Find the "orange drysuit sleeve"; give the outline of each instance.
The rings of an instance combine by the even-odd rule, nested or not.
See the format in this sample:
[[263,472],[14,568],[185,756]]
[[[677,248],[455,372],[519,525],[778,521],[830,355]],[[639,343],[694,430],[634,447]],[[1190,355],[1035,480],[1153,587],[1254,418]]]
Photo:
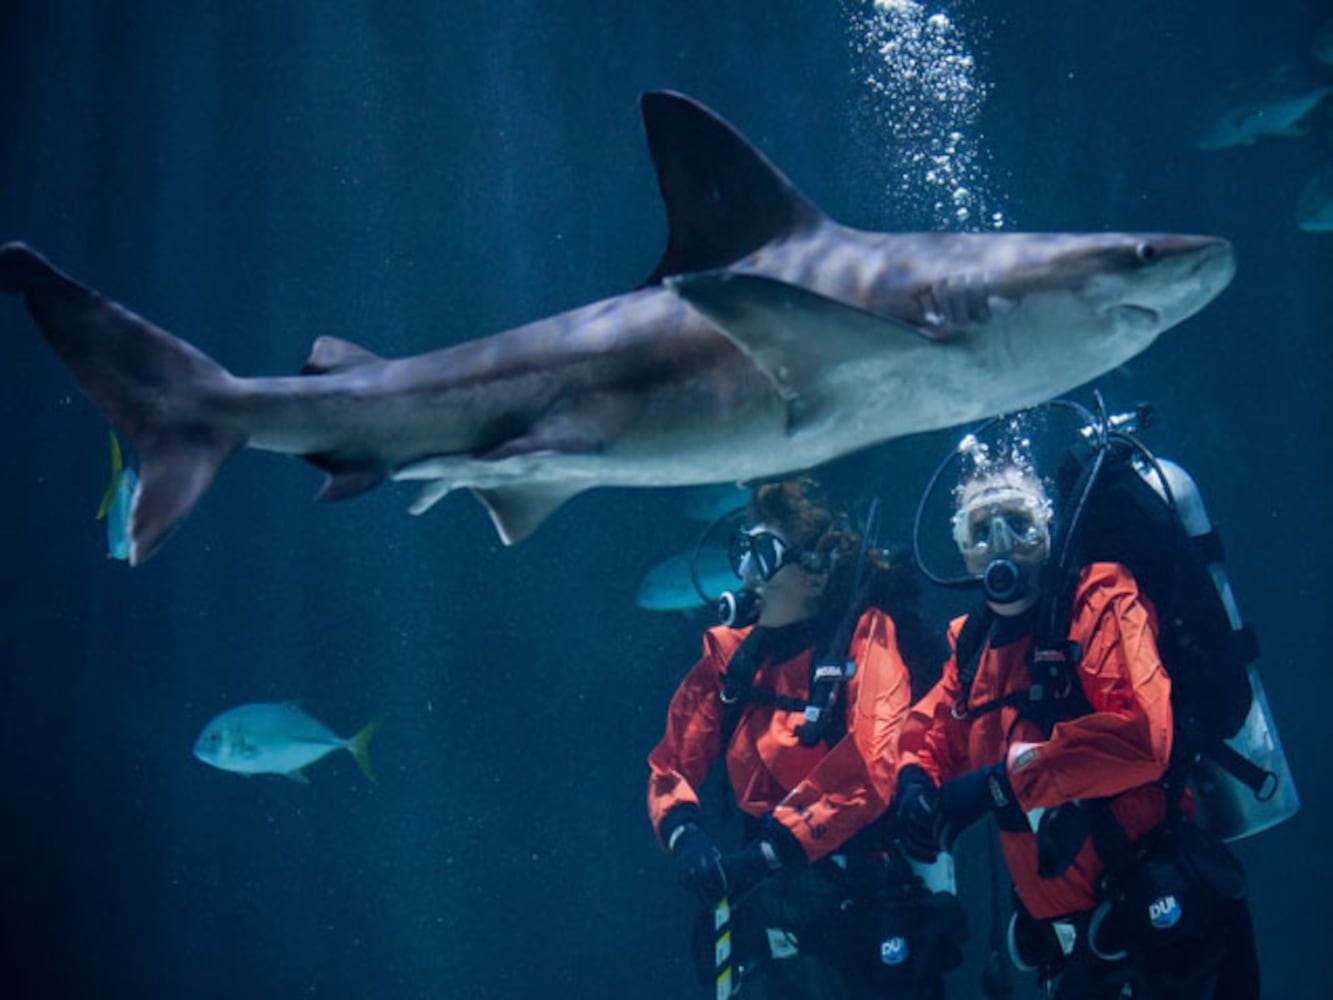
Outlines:
[[825,856],[880,816],[892,798],[900,728],[910,701],[910,678],[897,650],[892,622],[886,614],[863,615],[851,648],[856,653],[857,673],[847,687],[847,733],[812,770],[773,810],[774,819],[783,824],[799,840],[811,862]]
[[[766,806],[800,843],[811,861],[826,855],[881,814],[892,795],[900,724],[911,697],[908,675],[897,650],[892,622],[883,612],[872,608],[863,614],[850,647],[857,670],[845,687],[847,734]],[[703,656],[690,670],[671,700],[664,737],[649,755],[648,813],[659,837],[663,819],[676,808],[698,809],[698,791],[712,763],[722,755],[721,736],[723,713],[719,694],[722,673],[745,633],[716,628],[705,635]],[[733,747],[759,733],[758,742],[735,756],[731,766],[767,766],[770,775],[790,772],[792,762],[812,755],[812,749],[800,746],[794,730],[801,721],[801,714],[751,704],[733,738]],[[753,713],[763,713],[768,721],[755,726],[745,721]],[[731,781],[744,780],[744,775],[730,773]],[[809,656],[799,666],[804,676]]]
[[1169,761],[1172,743],[1171,681],[1161,662],[1156,643],[1157,617],[1128,570],[1119,564],[1097,563],[1083,570],[1076,593],[1069,635],[1084,646],[1078,675],[1092,712],[1054,725],[1050,738],[1009,761],[1010,783],[1022,808],[1048,807],[1072,800],[1108,797],[1160,779]]
[[[1099,563],[1083,569],[1076,590],[1068,634],[1084,649],[1077,676],[1092,711],[1056,724],[1046,740],[1033,722],[1015,720],[1015,709],[1002,709],[1000,726],[976,727],[976,718],[955,719],[952,709],[961,693],[955,648],[963,619],[952,622],[949,638],[954,650],[937,685],[910,709],[900,743],[900,766],[917,763],[940,784],[963,772],[1007,760],[1007,771],[1018,802],[1024,810],[1085,798],[1111,796],[1159,779],[1169,760],[1172,742],[1171,686],[1156,647],[1156,615],[1127,569],[1117,564]],[[1011,675],[1021,670],[1020,687],[1027,687],[1025,659],[1031,640],[985,650],[978,666],[978,687],[985,676],[994,690],[1006,690]],[[1009,743],[1032,744],[1010,758]],[[988,738],[987,733],[1007,734],[1009,740]]]
[[948,636],[951,652],[939,681],[908,710],[902,727],[899,745],[898,770],[910,765],[921,766],[938,785],[968,769],[967,725],[952,717],[952,710],[961,691],[956,662],[956,646],[959,629],[964,619],[958,619],[951,623]]
[[723,714],[720,692],[725,665],[740,644],[739,634],[726,630],[709,630],[703,636],[703,654],[679,685],[669,705],[664,736],[649,756],[648,812],[653,828],[660,838],[662,819],[676,807],[699,808],[698,790],[713,763],[721,754],[721,734]]

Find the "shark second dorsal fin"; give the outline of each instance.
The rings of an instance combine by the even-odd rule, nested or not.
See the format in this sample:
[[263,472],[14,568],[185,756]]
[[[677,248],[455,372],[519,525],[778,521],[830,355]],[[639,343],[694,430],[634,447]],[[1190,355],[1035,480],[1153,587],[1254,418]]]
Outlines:
[[333,336],[320,336],[314,343],[309,357],[301,371],[301,375],[319,375],[336,373],[368,363],[383,361],[378,355],[354,343]]
[[823,219],[822,213],[792,185],[788,179],[732,127],[708,109],[683,95],[666,91],[644,93],[640,102],[648,143],[668,217],[669,235],[667,250],[644,286],[658,284],[669,275],[723,268],[770,241]]

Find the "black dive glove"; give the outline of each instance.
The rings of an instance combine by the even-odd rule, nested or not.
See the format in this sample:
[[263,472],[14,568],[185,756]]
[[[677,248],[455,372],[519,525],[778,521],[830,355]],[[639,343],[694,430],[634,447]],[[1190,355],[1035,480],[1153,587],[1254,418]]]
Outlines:
[[939,805],[940,790],[926,772],[919,766],[912,764],[905,767],[898,773],[896,793],[894,798],[896,829],[900,845],[909,858],[925,863],[934,862],[943,845],[943,820]]
[[942,818],[942,843],[950,847],[964,829],[991,811],[996,811],[1001,829],[1012,830],[1027,829],[1027,820],[1016,800],[1004,766],[1000,763],[970,771],[945,782],[940,788],[939,805]]
[[694,822],[686,822],[679,826],[670,837],[669,845],[675,864],[677,882],[682,887],[694,893],[706,904],[713,904],[727,894],[727,878],[722,866],[722,855],[709,835]]
[[709,835],[693,822],[685,822],[670,839],[671,851],[676,861],[677,881],[681,886],[694,893],[707,905],[714,905],[724,896],[738,897],[786,864],[797,864],[804,860],[804,850],[791,834],[775,822],[767,820],[764,834],[735,851],[724,853],[719,851]]

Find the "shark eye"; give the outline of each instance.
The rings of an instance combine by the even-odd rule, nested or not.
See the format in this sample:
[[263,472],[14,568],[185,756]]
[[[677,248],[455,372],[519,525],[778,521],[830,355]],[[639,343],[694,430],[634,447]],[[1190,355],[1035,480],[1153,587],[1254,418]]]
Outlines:
[[1157,248],[1151,243],[1145,241],[1138,244],[1136,248],[1136,255],[1140,262],[1148,263],[1156,259],[1158,255]]

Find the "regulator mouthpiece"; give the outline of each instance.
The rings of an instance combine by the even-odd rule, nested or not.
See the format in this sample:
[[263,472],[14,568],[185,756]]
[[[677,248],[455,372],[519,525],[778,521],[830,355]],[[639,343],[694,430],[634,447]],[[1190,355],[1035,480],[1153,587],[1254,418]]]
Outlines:
[[987,600],[995,604],[1009,604],[1021,598],[1024,590],[1022,575],[1018,566],[1012,560],[1005,558],[997,558],[988,563],[983,574],[983,589]]
[[735,591],[726,591],[718,599],[716,603],[717,616],[721,625],[734,628],[742,628],[755,623],[760,615],[762,600],[757,592],[748,588]]

